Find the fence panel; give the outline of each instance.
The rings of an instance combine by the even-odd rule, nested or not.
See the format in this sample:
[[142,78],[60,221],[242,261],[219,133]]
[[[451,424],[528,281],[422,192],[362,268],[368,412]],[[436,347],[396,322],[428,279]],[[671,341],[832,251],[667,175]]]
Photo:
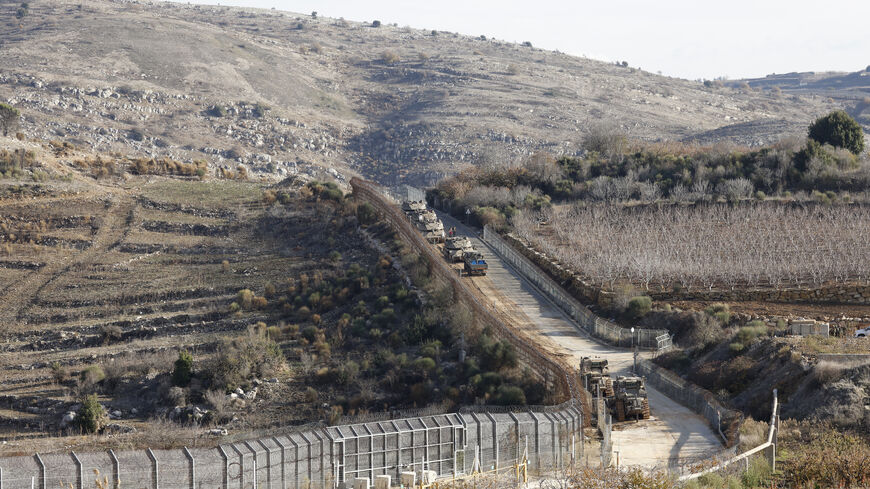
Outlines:
[[543,292],[569,316],[583,328],[595,336],[617,346],[629,347],[635,342],[639,347],[662,351],[670,349],[672,345],[668,331],[636,328],[633,333],[629,330],[597,316],[568,293],[536,265],[506,242],[488,226],[484,226],[483,239],[498,255]]

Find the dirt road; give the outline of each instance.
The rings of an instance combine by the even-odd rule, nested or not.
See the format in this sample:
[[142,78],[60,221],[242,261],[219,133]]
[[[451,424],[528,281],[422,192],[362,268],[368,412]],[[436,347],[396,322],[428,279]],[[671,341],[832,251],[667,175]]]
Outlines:
[[[570,363],[579,363],[580,358],[586,356],[599,356],[608,359],[612,375],[628,375],[632,368],[633,356],[631,351],[602,344],[590,338],[573,323],[568,317],[533,286],[507,265],[470,230],[454,219],[441,214],[445,227],[456,226],[458,233],[471,237],[475,248],[482,251],[489,265],[487,276],[468,278],[480,292],[481,298],[491,301],[496,307],[512,316],[516,324],[544,348],[555,354],[569,356]],[[618,451],[620,465],[632,465],[665,468],[713,454],[724,449],[719,439],[703,418],[659,392],[647,386],[652,415],[650,420],[623,423],[615,426],[612,436],[615,462]]]

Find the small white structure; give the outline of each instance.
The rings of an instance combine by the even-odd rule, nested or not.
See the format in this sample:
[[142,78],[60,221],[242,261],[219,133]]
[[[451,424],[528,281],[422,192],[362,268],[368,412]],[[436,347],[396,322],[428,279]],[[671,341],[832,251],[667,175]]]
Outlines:
[[422,470],[421,473],[421,480],[422,484],[426,484],[426,485],[434,483],[437,475],[435,471],[429,470]]
[[376,476],[375,475],[374,486],[375,489],[390,489],[391,485],[391,475],[380,475]]
[[369,489],[370,485],[369,484],[369,479],[367,478],[355,478],[353,482],[353,489]]
[[412,470],[407,472],[401,472],[400,477],[400,481],[402,486],[407,488],[414,487],[416,483],[416,474]]

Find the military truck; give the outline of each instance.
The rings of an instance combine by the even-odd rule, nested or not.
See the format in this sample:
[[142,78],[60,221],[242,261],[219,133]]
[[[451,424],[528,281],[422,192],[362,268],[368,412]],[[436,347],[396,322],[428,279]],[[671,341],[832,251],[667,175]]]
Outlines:
[[616,380],[615,385],[615,396],[613,404],[613,413],[620,422],[630,418],[639,419],[649,419],[650,412],[644,378],[640,377],[619,376]]
[[609,399],[614,396],[613,384],[608,372],[608,362],[606,359],[583,357],[580,363],[580,374],[584,381],[584,385],[588,391],[594,395],[598,393],[600,388],[600,395]]
[[444,252],[445,256],[449,261],[456,262],[462,262],[463,254],[475,251],[470,240],[466,237],[448,237],[445,241]]
[[464,271],[466,275],[478,275],[482,276],[486,275],[488,266],[482,254],[477,251],[471,251],[473,252],[463,253],[462,260],[464,264]]

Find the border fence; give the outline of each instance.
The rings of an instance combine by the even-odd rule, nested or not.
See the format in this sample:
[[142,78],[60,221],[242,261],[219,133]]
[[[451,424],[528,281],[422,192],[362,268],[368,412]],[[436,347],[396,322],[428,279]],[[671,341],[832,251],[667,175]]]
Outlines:
[[514,465],[524,457],[532,470],[542,471],[563,468],[579,460],[582,453],[582,414],[575,406],[565,404],[540,411],[456,413],[309,429],[292,433],[225,444],[213,449],[145,450],[114,452],[37,454],[30,456],[0,458],[0,489],[79,489],[103,487],[110,489],[313,489],[346,487],[359,477],[374,481],[376,476],[388,475],[398,480],[403,472],[421,473],[432,471],[439,477],[454,477]]
[[725,443],[725,447],[733,447],[738,442],[739,434],[739,428],[744,418],[743,414],[726,407],[719,402],[712,393],[677,376],[645,359],[639,359],[637,363],[637,373],[645,377],[648,383],[669,397],[690,408],[704,417],[713,429],[717,431]]
[[592,335],[614,345],[627,347],[633,344],[660,352],[666,351],[672,348],[672,340],[667,330],[637,329],[633,332],[599,317],[573,297],[528,259],[503,240],[500,235],[488,226],[484,226],[483,241],[489,245],[506,261],[543,292],[567,314]]
[[[533,374],[537,375],[544,385],[556,393],[556,402],[570,402],[579,404],[581,413],[588,413],[588,400],[582,388],[577,371],[562,359],[554,358],[540,350],[532,340],[523,337],[510,326],[510,321],[503,312],[499,311],[489,304],[479,301],[473,291],[468,286],[408,221],[397,205],[390,201],[380,186],[358,178],[353,178],[350,183],[356,196],[365,200],[372,205],[390,224],[402,240],[430,264],[430,272],[451,286],[455,300],[468,306],[476,322],[489,327],[493,334],[501,340],[507,341],[515,348],[520,364],[531,367]],[[588,416],[584,416],[584,422],[588,423]]]

